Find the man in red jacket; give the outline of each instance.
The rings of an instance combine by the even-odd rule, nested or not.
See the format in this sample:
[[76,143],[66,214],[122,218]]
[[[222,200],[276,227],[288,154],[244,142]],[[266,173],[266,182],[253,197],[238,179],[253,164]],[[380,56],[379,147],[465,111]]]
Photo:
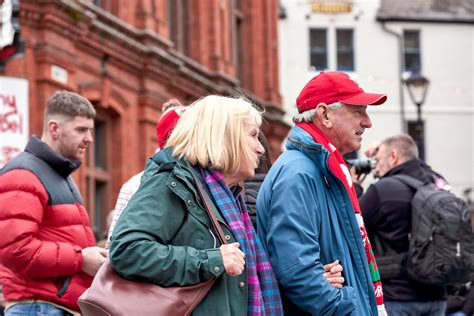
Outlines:
[[57,92],[47,101],[44,118],[44,125],[42,137],[32,136],[24,151],[7,164],[0,172],[0,253],[0,280],[7,303],[5,315],[68,315],[78,312],[77,299],[91,283],[92,279],[107,255],[104,248],[95,247],[95,239],[90,227],[88,215],[83,205],[80,193],[70,174],[78,168],[87,148],[93,141],[94,118],[96,113],[91,103],[80,95],[66,91]]

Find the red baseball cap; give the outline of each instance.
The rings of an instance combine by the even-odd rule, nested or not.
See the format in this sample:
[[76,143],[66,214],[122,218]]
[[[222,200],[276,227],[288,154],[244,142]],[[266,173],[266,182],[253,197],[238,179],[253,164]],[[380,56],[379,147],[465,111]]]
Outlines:
[[309,81],[302,90],[296,100],[296,103],[299,113],[316,108],[319,103],[331,104],[337,102],[352,105],[378,105],[382,104],[387,100],[387,96],[384,94],[366,93],[363,89],[344,72],[321,72]]
[[172,131],[175,127],[178,121],[182,114],[186,111],[187,107],[182,105],[180,106],[170,108],[163,113],[158,122],[156,126],[158,145],[160,149],[162,149]]

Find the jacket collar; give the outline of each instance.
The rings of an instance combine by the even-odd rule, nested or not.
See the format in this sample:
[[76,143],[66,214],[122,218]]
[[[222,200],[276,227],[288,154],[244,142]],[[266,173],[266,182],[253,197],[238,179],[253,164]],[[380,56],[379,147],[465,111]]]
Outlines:
[[[156,169],[156,168],[165,170],[166,169],[170,170],[173,169],[173,172],[189,179],[194,178],[188,173],[195,171],[195,174],[199,174],[202,179],[203,175],[201,173],[200,168],[192,165],[185,159],[179,159],[175,158],[172,154],[173,149],[170,147],[153,154],[155,155],[147,161],[147,165],[146,169]],[[230,189],[234,196],[236,197],[241,194],[243,188],[238,184],[231,187]],[[207,190],[207,186],[202,180],[203,187]]]
[[26,146],[25,151],[35,156],[44,161],[54,169],[58,173],[65,178],[67,177],[81,165],[81,161],[77,160],[71,160],[67,159],[60,155],[38,137],[33,135],[32,137]]
[[434,176],[442,177],[435,173],[425,162],[420,159],[412,159],[401,164],[393,168],[386,173],[383,177],[384,178],[400,174],[406,174],[410,175],[419,180],[426,183],[433,182]]
[[320,159],[325,158],[329,156],[329,152],[324,146],[320,144],[315,142],[313,138],[304,130],[298,126],[294,126],[290,131],[286,147],[289,150],[296,150],[300,151],[304,153],[312,159]]

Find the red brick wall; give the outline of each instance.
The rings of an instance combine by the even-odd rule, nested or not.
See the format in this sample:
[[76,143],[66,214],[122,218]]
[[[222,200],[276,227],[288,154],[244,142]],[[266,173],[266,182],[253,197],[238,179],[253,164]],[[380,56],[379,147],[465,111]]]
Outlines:
[[[188,11],[187,21],[188,31],[188,54],[178,51],[171,39],[168,17],[168,0],[102,0],[103,8],[96,7],[91,3],[62,3],[58,1],[40,2],[33,0],[21,0],[20,6],[21,39],[26,50],[6,63],[1,75],[25,78],[29,80],[30,119],[30,133],[41,135],[44,104],[49,96],[60,88],[78,92],[93,102],[103,115],[107,116],[110,127],[106,149],[109,157],[109,165],[106,172],[110,183],[104,208],[111,209],[114,205],[119,188],[125,180],[142,169],[146,158],[155,152],[156,145],[155,125],[160,116],[162,103],[173,96],[188,104],[207,93],[230,94],[242,88],[253,93],[256,100],[265,106],[269,114],[264,129],[272,149],[271,155],[274,159],[281,151],[281,143],[290,128],[282,122],[281,98],[278,87],[277,20],[278,2],[265,0],[241,0],[242,5],[241,12],[243,45],[240,69],[241,78],[237,78],[238,69],[229,24],[234,18],[230,0],[212,0],[184,1],[192,6]],[[51,65],[59,66],[68,72],[67,83],[59,83],[51,78]],[[82,192],[86,198],[86,169],[83,165],[74,175]]]

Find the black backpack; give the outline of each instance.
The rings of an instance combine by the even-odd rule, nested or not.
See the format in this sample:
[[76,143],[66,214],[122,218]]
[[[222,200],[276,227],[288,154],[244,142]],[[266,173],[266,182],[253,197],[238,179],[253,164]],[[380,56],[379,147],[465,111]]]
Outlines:
[[412,279],[418,282],[435,285],[444,285],[467,282],[474,271],[474,231],[471,222],[471,215],[466,203],[451,192],[437,189],[433,183],[426,184],[408,175],[396,175],[391,178],[395,178],[416,191],[411,201],[412,211],[411,232],[409,240],[409,249],[405,266],[407,275]]

